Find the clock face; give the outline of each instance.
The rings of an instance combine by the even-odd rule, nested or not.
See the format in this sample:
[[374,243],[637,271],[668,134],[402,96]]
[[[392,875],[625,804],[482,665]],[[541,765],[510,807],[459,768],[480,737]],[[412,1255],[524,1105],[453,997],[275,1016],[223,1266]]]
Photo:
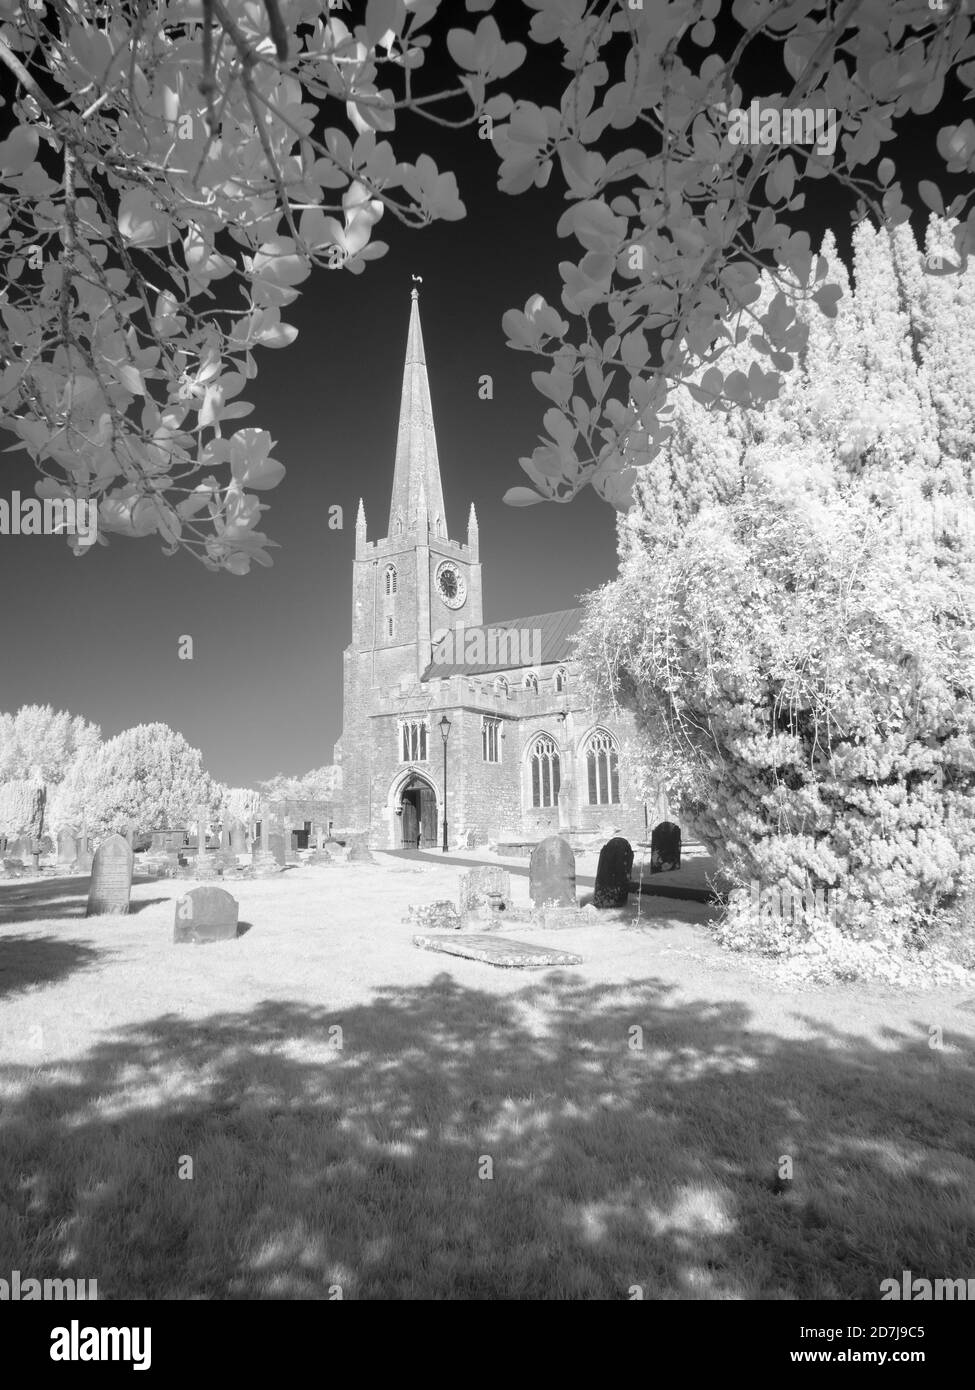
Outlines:
[[466,598],[467,588],[466,582],[460,570],[451,562],[447,561],[440,565],[436,573],[436,584],[439,595],[446,606],[452,609],[459,608],[464,602]]

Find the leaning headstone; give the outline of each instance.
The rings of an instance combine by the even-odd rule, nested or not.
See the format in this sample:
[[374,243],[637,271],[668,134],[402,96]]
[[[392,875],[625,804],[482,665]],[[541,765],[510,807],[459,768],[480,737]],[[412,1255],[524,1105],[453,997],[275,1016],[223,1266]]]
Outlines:
[[575,857],[568,843],[559,836],[551,836],[538,843],[531,855],[529,873],[530,896],[534,905],[553,904],[570,907],[576,903],[575,886]]
[[628,900],[634,853],[631,844],[623,837],[614,837],[603,846],[598,861],[593,902],[597,909],[617,908],[625,906]]
[[414,935],[414,944],[421,949],[441,952],[468,958],[497,966],[513,968],[541,968],[557,965],[577,965],[582,963],[582,957],[556,948],[491,935],[437,934],[425,934]]
[[671,822],[661,822],[654,829],[651,836],[651,853],[650,874],[679,870],[681,862],[681,831],[679,826]]
[[69,865],[74,862],[78,854],[78,844],[74,832],[66,827],[60,830],[58,834],[58,865]]
[[173,940],[178,944],[192,943],[199,944],[237,938],[239,905],[233,896],[222,888],[207,885],[192,890],[178,899],[176,905]]
[[128,913],[133,871],[133,852],[123,836],[117,834],[111,836],[98,847],[93,860],[86,916]]

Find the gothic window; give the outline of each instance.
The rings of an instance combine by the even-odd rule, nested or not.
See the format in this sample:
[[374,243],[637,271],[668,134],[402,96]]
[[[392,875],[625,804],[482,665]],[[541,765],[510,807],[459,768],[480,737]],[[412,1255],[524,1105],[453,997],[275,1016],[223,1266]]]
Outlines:
[[494,689],[495,693],[505,698],[508,696],[509,692],[508,680],[502,676],[498,676],[494,682]]
[[620,802],[618,746],[612,735],[605,730],[597,729],[588,739],[585,746],[588,786],[588,801],[590,805],[616,804]]
[[423,762],[427,760],[427,726],[425,720],[406,720],[401,725],[401,761],[408,762]]
[[532,793],[532,806],[537,808],[557,805],[560,785],[560,757],[554,740],[546,735],[539,735],[531,747],[529,759]]
[[524,676],[523,685],[526,691],[538,694],[538,680],[537,675],[533,672],[529,672]]
[[389,565],[386,569],[384,575],[384,591],[387,596],[395,595],[397,591],[397,572],[395,566]]
[[484,762],[496,763],[500,762],[500,744],[499,737],[501,720],[485,716],[482,720],[482,758]]
[[556,671],[555,678],[555,689],[556,693],[564,693],[567,687],[567,673],[565,669],[561,667]]

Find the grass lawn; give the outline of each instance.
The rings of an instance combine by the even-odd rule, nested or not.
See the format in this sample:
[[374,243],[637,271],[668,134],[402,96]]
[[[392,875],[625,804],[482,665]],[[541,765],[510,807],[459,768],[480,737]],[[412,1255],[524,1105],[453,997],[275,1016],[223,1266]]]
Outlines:
[[[188,884],[137,882],[130,916],[84,919],[86,879],[0,885],[0,1276],[97,1278],[99,1298],[327,1298],[337,1284],[345,1298],[625,1298],[636,1284],[648,1299],[876,1299],[884,1277],[974,1277],[975,998],[963,991],[915,994],[849,984],[787,992],[713,946],[704,927],[708,907],[648,898],[628,917],[555,933],[511,931],[582,954],[582,966],[525,973],[417,950],[402,918],[409,903],[456,896],[457,867],[378,857],[378,865],[301,868],[274,880],[232,884],[247,930],[233,943],[173,946],[173,900]],[[792,1183],[774,1182],[780,1157],[792,1158]],[[527,904],[527,880],[517,878],[513,892]]]

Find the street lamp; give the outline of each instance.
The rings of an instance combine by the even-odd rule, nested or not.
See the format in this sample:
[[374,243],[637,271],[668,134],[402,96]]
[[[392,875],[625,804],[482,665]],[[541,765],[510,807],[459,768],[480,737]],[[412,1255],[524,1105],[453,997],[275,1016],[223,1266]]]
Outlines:
[[451,727],[451,722],[445,714],[439,723],[443,744],[443,771],[444,793],[443,816],[443,831],[442,852],[446,853],[448,849],[447,795],[447,743]]

